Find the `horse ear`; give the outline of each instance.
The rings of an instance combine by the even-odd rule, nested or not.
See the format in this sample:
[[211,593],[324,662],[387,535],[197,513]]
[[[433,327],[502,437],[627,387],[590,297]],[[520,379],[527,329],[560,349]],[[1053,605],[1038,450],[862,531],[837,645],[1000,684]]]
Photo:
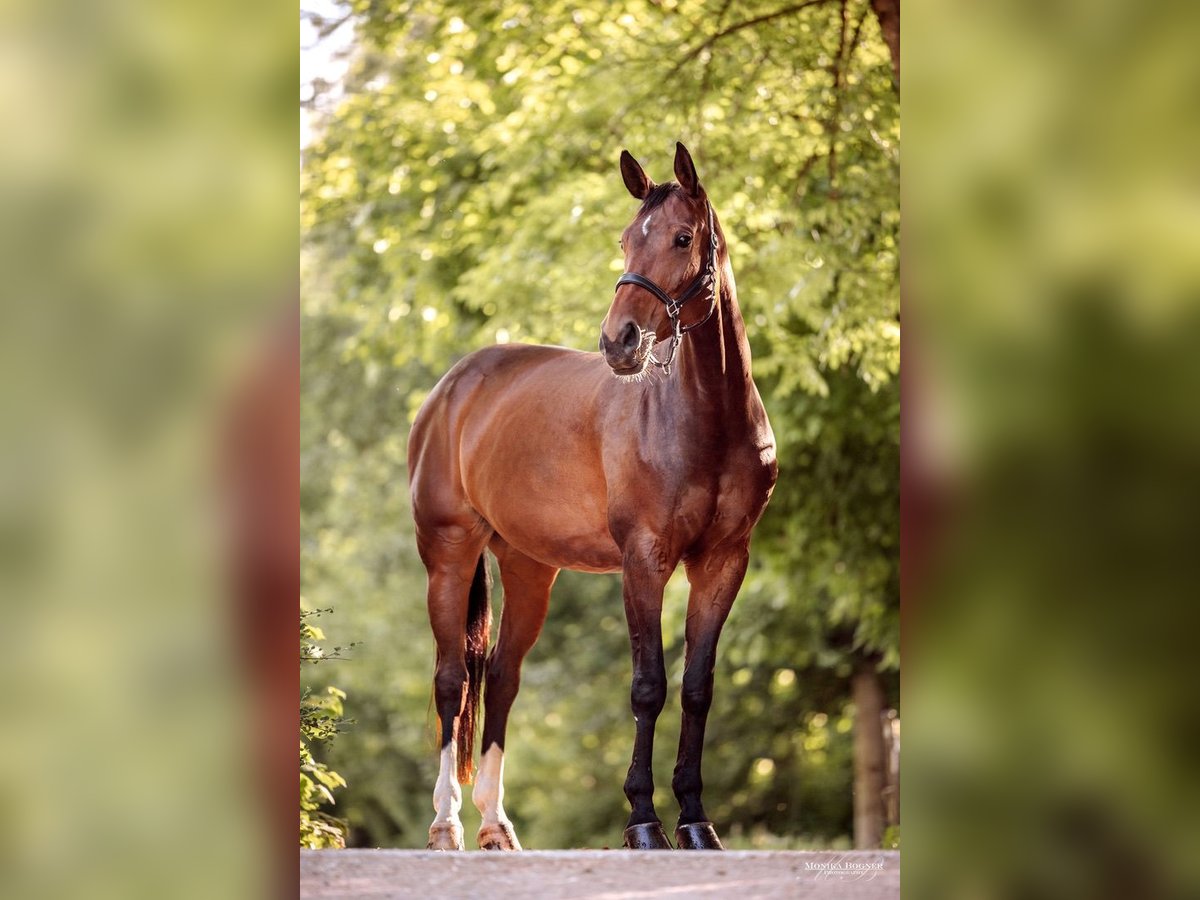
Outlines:
[[701,196],[702,190],[696,170],[690,154],[686,147],[681,143],[677,141],[674,168],[676,179],[689,195],[695,198]]
[[641,166],[627,150],[623,150],[620,159],[620,167],[625,186],[636,199],[644,200],[654,186],[653,182],[645,173]]

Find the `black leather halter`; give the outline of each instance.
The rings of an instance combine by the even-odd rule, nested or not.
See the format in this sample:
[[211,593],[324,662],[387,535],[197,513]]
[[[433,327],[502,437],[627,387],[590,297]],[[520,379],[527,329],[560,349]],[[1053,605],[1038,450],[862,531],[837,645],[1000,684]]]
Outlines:
[[[704,324],[712,315],[717,303],[716,267],[718,240],[711,203],[706,200],[707,220],[709,235],[709,243],[704,265],[690,283],[677,297],[673,297],[650,279],[637,273],[626,272],[617,281],[616,288],[626,284],[636,285],[648,291],[664,304],[672,326],[671,343],[666,360],[661,362],[651,352],[650,360],[668,375],[678,346],[684,334]],[[703,318],[685,327],[681,327],[680,316],[684,304],[707,289],[710,300],[710,307]]]

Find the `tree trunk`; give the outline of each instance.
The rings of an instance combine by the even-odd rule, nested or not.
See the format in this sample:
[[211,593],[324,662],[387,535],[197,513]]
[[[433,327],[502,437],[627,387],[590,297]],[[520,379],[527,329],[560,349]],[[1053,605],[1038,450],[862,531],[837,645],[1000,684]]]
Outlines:
[[898,93],[900,82],[900,17],[899,0],[871,0],[871,5],[879,22],[882,35],[889,48],[892,62],[895,86]]
[[899,826],[899,767],[900,745],[900,721],[896,710],[887,708],[882,718],[882,729],[886,763],[885,770],[884,804],[885,812],[885,827]]
[[855,706],[854,735],[854,844],[856,849],[872,849],[880,847],[885,825],[885,810],[884,797],[886,760],[882,723],[884,700],[883,686],[873,660],[861,659],[856,662],[852,680],[852,695]]

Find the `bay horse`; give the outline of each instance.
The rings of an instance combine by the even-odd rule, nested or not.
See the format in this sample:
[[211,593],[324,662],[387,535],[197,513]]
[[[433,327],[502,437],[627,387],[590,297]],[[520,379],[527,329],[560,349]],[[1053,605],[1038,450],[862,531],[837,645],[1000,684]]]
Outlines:
[[[623,574],[623,598],[632,651],[631,705],[637,730],[624,790],[631,806],[623,844],[631,849],[671,849],[654,807],[651,764],[655,725],[668,693],[660,626],[665,583],[682,560],[689,582],[681,734],[672,787],[681,807],[675,841],[681,849],[724,849],[701,803],[701,758],[719,635],[745,574],[751,533],[766,506],[777,476],[774,437],[752,375],[749,348],[723,232],[685,146],[676,144],[675,181],[656,185],[627,150],[619,158],[624,184],[641,206],[621,237],[626,266],[600,330],[600,353],[547,346],[500,344],[466,355],[438,382],[415,418],[407,452],[417,547],[428,574],[428,610],[437,648],[434,693],[441,747],[428,849],[463,849],[460,787],[471,778],[477,709],[485,682],[481,761],[472,796],[483,818],[476,840],[482,849],[522,849],[502,803],[506,723],[518,689],[521,663],[539,636],[559,569]],[[489,656],[490,580],[486,548],[496,556],[505,593],[498,638]],[[655,355],[656,344],[665,344],[665,360]]]

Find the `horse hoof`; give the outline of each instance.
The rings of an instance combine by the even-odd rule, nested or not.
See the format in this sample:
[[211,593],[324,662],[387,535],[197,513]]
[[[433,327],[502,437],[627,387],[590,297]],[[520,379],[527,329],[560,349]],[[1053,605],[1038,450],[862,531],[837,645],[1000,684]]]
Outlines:
[[429,839],[426,849],[440,851],[464,850],[462,824],[454,823],[434,823],[429,830]]
[[517,851],[523,850],[510,822],[498,822],[496,823],[482,825],[477,835],[478,846],[484,850]]
[[675,830],[676,842],[679,849],[692,850],[724,850],[711,822],[698,822],[679,826]]
[[653,822],[630,826],[624,830],[624,847],[633,850],[668,850],[672,849],[660,822]]

